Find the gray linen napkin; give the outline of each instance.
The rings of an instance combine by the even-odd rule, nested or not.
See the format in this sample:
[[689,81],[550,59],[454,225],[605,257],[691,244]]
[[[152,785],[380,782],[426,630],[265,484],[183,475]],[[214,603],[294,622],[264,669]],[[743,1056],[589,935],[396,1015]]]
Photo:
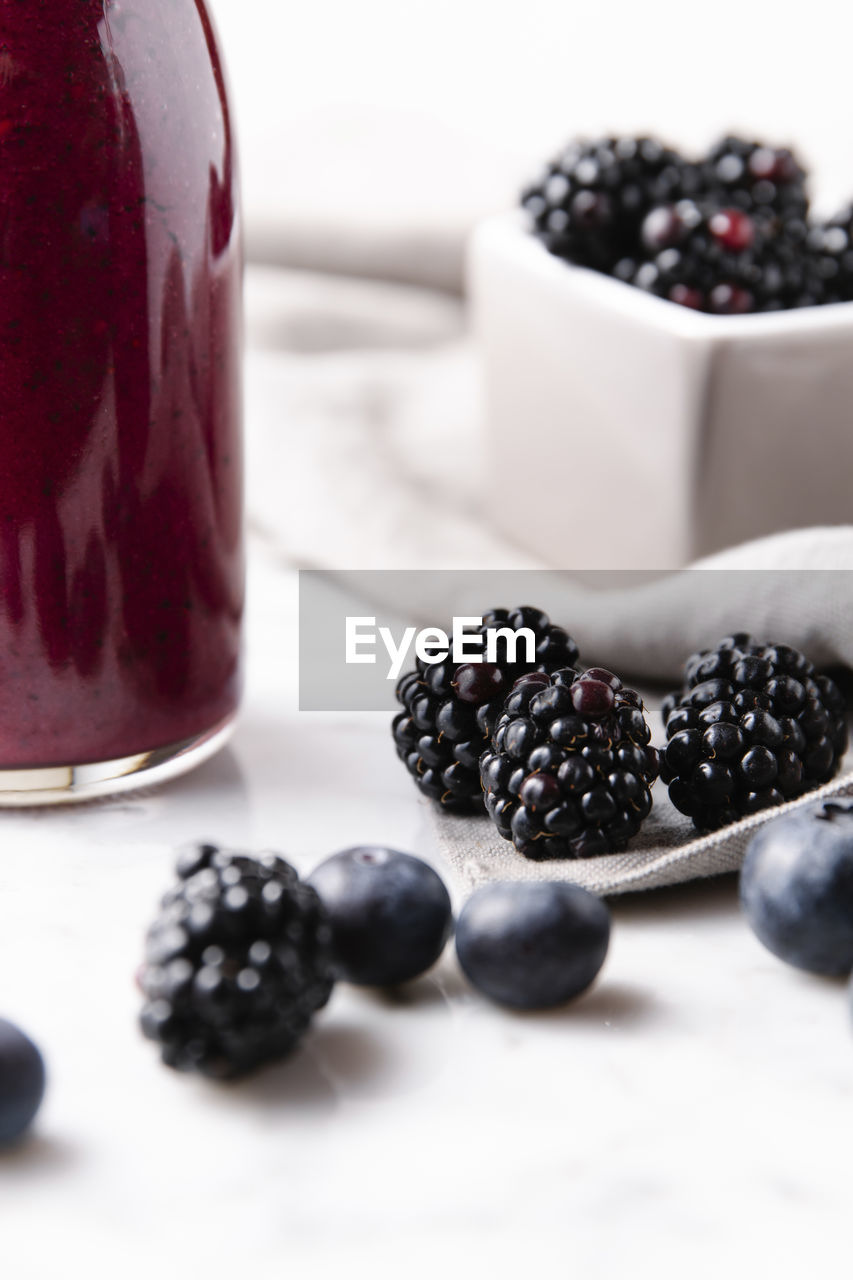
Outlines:
[[442,856],[459,888],[467,892],[490,880],[564,880],[579,884],[599,894],[612,895],[657,888],[738,870],[751,835],[768,820],[824,798],[853,794],[853,753],[847,752],[841,774],[831,782],[801,798],[765,812],[751,816],[720,831],[698,838],[689,819],[680,814],[668,800],[666,788],[658,781],[654,788],[654,807],[641,832],[625,853],[580,860],[540,862],[531,861],[516,852],[511,843],[501,838],[488,817],[450,817],[430,808],[430,819]]

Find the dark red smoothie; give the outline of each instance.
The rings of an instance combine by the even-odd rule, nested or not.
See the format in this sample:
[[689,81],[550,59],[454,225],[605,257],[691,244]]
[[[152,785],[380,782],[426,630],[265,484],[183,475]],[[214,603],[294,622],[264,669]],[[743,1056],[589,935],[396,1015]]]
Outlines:
[[0,0],[0,769],[96,762],[168,746],[204,733],[229,718],[238,701],[243,572],[241,539],[240,224],[232,130],[213,33],[201,0]]

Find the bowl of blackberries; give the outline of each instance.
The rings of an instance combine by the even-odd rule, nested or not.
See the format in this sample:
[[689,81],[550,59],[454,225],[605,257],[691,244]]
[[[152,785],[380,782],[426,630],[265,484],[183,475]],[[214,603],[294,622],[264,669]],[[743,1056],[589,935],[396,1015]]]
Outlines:
[[671,302],[698,311],[724,315],[792,309],[853,300],[853,205],[824,220],[810,217],[806,167],[791,149],[730,135],[717,142],[701,158],[690,158],[652,138],[608,138],[591,142],[572,141],[547,164],[542,174],[525,188],[520,199],[532,232],[554,256],[614,277]]
[[[791,148],[728,135],[695,158],[646,136],[570,142],[521,193],[519,207],[485,218],[472,233],[468,253],[468,293],[481,370],[488,449],[483,452],[489,492],[506,486],[506,457],[512,457],[513,500],[493,503],[492,520],[518,544],[555,569],[658,569],[682,566],[720,549],[795,527],[848,522],[850,515],[848,476],[853,465],[849,412],[853,391],[853,206],[823,218],[811,210],[805,163]],[[606,463],[611,511],[643,509],[626,538],[626,521],[600,519],[600,489],[578,479],[597,472]]]

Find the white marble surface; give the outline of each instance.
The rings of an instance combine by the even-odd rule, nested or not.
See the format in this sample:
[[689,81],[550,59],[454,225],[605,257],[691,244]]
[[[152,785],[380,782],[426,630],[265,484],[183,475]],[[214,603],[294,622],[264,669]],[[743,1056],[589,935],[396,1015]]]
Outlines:
[[464,987],[450,949],[436,971],[393,1000],[341,986],[294,1058],[244,1084],[222,1087],[171,1074],[137,1033],[134,974],[146,920],[169,877],[170,845],[193,836],[281,849],[303,870],[348,842],[383,841],[431,855],[423,811],[393,753],[385,715],[299,714],[295,698],[295,577],[257,545],[252,556],[248,697],[234,744],[196,773],[153,793],[61,812],[3,813],[0,849],[0,1012],[21,1022],[42,1045],[50,1065],[50,1089],[32,1141],[0,1159],[0,1234],[3,1274],[21,1280],[73,1275],[102,1278],[362,1275],[705,1276],[769,1274],[785,1276],[834,1268],[846,1256],[853,1048],[842,985],[790,971],[762,950],[740,919],[733,882],[712,883],[616,902],[611,953],[596,987],[566,1011],[528,1017],[501,1012]]

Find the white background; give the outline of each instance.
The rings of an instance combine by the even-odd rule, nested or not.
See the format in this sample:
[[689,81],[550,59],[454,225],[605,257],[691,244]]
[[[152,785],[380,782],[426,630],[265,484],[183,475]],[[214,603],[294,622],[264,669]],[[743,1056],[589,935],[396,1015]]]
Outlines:
[[650,130],[687,147],[702,147],[729,128],[800,146],[817,173],[815,192],[820,202],[831,208],[853,196],[853,128],[849,91],[853,12],[837,0],[809,4],[752,0],[721,6],[703,6],[672,0],[579,3],[575,0],[397,0],[212,0],[236,98],[249,214],[266,208],[376,215],[377,206],[406,215],[431,209],[461,216],[514,200],[517,183],[569,136]]

